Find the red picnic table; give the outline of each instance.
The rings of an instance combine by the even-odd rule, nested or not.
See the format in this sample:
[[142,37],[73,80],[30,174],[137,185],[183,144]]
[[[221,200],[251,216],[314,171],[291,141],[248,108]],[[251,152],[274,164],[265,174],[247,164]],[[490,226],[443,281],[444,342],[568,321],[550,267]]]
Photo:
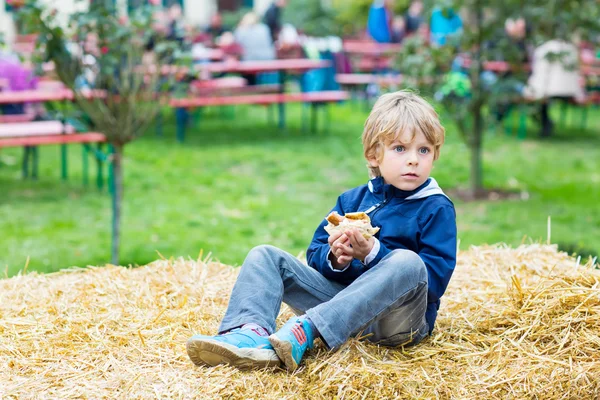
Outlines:
[[345,40],[343,43],[343,49],[346,53],[350,53],[368,55],[379,55],[393,53],[398,53],[402,49],[402,45],[398,43],[380,43],[372,41],[360,40]]
[[[33,103],[37,103],[54,101],[73,100],[75,97],[74,93],[69,89],[60,89],[52,91],[33,89],[34,90],[12,91],[0,91],[0,104]],[[101,98],[106,96],[106,92],[99,90],[93,90],[88,93],[84,93],[85,97]]]
[[[63,179],[67,179],[67,156],[66,145],[70,143],[80,143],[84,145],[84,182],[87,182],[87,160],[86,155],[92,151],[98,158],[98,152],[91,149],[88,144],[95,143],[101,144],[106,141],[105,135],[94,132],[74,134],[75,130],[69,125],[62,121],[41,121],[31,122],[33,115],[25,114],[4,116],[3,120],[0,126],[0,148],[5,147],[24,146],[23,173],[24,178],[28,176],[29,160],[31,154],[32,158],[32,176],[37,178],[38,145],[57,144],[61,145],[61,155],[62,175]],[[0,104],[40,103],[54,101],[74,100],[75,96],[71,90],[58,88],[52,91],[44,90],[0,91]],[[93,90],[83,95],[95,98],[102,98],[106,96],[106,91]],[[101,186],[101,171],[99,166],[98,179],[98,185]]]
[[225,55],[225,51],[220,49],[206,48],[193,52],[193,57],[194,61],[205,60],[220,60],[224,59]]
[[[216,73],[232,73],[255,74],[270,72],[279,72],[279,93],[283,95],[286,73],[298,73],[305,72],[309,70],[327,67],[331,64],[330,61],[324,60],[300,59],[279,59],[277,60],[251,61],[237,61],[235,60],[213,63],[200,64],[193,66],[196,71],[213,74]],[[285,126],[285,103],[279,103],[279,126],[282,130]]]
[[308,70],[321,68],[329,66],[331,62],[324,60],[300,59],[280,59],[278,60],[250,61],[239,61],[235,60],[213,63],[199,64],[194,66],[195,70],[201,72],[205,71],[211,73],[237,73],[254,74],[268,72],[284,72],[291,71],[304,72]]
[[385,69],[390,68],[392,64],[392,59],[393,55],[398,53],[402,49],[402,45],[397,43],[380,43],[370,40],[345,40],[343,43],[343,48],[344,52],[350,55],[362,56],[357,65],[358,70],[363,71],[379,71]]

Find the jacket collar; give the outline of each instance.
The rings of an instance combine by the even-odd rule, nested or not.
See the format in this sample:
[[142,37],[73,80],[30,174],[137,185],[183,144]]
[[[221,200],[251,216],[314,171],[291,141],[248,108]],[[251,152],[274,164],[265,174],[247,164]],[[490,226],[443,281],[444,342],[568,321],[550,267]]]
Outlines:
[[405,199],[411,199],[409,200],[430,196],[436,194],[444,194],[435,180],[430,177],[421,185],[415,189],[410,191],[401,190],[390,184],[384,183],[383,177],[377,177],[370,180],[368,184],[369,190],[376,195],[383,195],[387,199],[394,197]]

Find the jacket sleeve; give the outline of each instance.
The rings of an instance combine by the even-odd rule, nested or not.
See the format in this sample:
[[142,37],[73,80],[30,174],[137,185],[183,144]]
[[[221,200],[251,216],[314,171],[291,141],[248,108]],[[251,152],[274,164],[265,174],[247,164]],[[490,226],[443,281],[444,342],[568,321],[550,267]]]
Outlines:
[[439,207],[421,221],[421,233],[418,244],[419,248],[419,255],[426,265],[428,272],[428,303],[437,302],[444,293],[454,270],[456,263],[457,241],[457,233],[455,212],[453,206],[449,205]]
[[[328,235],[324,228],[327,222],[324,218],[321,223],[317,228],[307,252],[307,262],[309,266],[316,270],[328,279],[345,283],[348,283],[355,279],[365,268],[360,261],[355,259],[351,263],[344,271],[335,271],[330,268],[327,258],[330,250],[328,242]],[[337,211],[341,216],[345,214],[344,208],[340,197],[339,196],[335,206],[330,212]]]

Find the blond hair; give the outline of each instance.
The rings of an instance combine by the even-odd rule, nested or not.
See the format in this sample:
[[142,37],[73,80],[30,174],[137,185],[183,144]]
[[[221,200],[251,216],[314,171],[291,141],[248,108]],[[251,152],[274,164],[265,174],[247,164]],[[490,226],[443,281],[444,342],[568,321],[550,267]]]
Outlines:
[[[431,105],[419,95],[407,90],[402,90],[396,92],[384,94],[378,99],[365,123],[362,138],[364,155],[367,160],[374,159],[381,163],[385,148],[395,142],[406,132],[410,132],[413,140],[416,133],[421,132],[434,148],[434,161],[439,157],[440,149],[444,142],[445,130],[439,120],[439,116]],[[368,164],[370,177],[381,176],[379,168]]]

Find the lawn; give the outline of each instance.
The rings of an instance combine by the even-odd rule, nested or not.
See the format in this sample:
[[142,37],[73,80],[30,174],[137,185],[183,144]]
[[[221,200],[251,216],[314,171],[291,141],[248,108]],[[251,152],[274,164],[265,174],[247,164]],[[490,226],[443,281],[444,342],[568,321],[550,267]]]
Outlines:
[[[331,109],[332,124],[328,134],[306,134],[300,130],[300,106],[288,108],[289,129],[284,134],[267,121],[265,108],[238,107],[234,114],[213,109],[204,113],[199,128],[190,129],[185,144],[175,142],[173,115],[167,115],[163,138],[155,136],[154,131],[127,147],[125,158],[125,190],[121,264],[144,264],[160,257],[198,257],[201,250],[226,264],[240,265],[250,247],[267,242],[297,254],[305,250],[316,226],[328,212],[341,192],[367,181],[367,174],[360,139],[366,111],[357,105],[346,104]],[[548,215],[552,217],[552,241],[568,249],[584,246],[582,254],[599,252],[600,224],[600,111],[596,108],[590,115],[587,132],[574,127],[557,127],[556,137],[541,141],[531,128],[525,141],[501,134],[487,134],[485,144],[485,186],[523,191],[523,200],[476,202],[456,202],[460,247],[465,250],[471,244],[503,242],[513,245],[530,240],[546,240]],[[70,181],[60,181],[59,148],[53,147],[41,148],[39,181],[23,181],[20,176],[21,148],[0,151],[0,233],[0,266],[10,276],[22,269],[28,261],[28,270],[53,271],[72,266],[103,265],[110,259],[110,196],[106,191],[100,192],[93,186],[83,187],[81,180],[81,148],[70,145]],[[468,186],[469,152],[446,117],[447,141],[432,174],[444,189]]]

